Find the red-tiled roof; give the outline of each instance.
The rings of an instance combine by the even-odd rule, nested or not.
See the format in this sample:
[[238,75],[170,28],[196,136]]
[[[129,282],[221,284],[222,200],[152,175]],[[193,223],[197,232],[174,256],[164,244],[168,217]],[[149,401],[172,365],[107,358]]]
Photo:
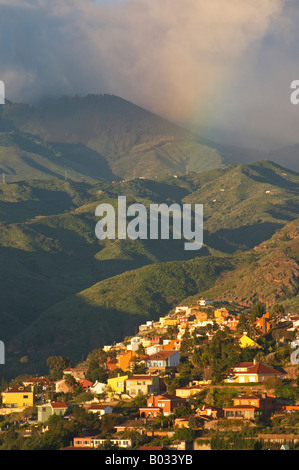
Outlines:
[[53,408],[67,408],[67,404],[64,402],[51,402],[52,409]]
[[93,404],[89,406],[88,405],[88,410],[103,410],[107,408],[109,406],[110,408],[110,405],[106,404]]
[[287,373],[284,371],[279,371],[270,366],[263,364],[259,362],[254,363],[252,362],[242,362],[244,363],[240,363],[232,368],[235,370],[239,368],[244,368],[248,370],[242,371],[242,374],[253,374],[251,373],[260,374],[279,374],[281,375]]
[[44,377],[31,377],[25,380],[24,379],[24,384],[27,383],[45,383],[50,384],[51,382],[48,378]]
[[79,382],[79,384],[83,387],[90,387],[94,384],[93,383],[85,379],[81,379]]
[[148,359],[150,360],[155,359],[166,359],[171,356],[178,352],[177,350],[162,350],[150,356],[149,357]]
[[157,450],[161,450],[164,448],[161,446],[143,446],[138,449],[140,450],[152,450],[150,451]]

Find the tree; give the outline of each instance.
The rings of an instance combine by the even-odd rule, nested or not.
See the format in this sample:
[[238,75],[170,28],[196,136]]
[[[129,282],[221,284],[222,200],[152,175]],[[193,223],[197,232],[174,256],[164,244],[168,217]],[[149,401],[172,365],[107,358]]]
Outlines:
[[266,308],[264,304],[260,303],[256,304],[255,304],[250,315],[250,318],[253,322],[254,321],[258,318],[261,318],[266,312]]
[[172,435],[172,440],[178,440],[193,441],[193,440],[195,436],[195,432],[193,429],[187,428],[183,427],[185,428],[180,428],[176,429],[176,430],[173,436]]
[[54,381],[61,379],[63,375],[63,370],[71,366],[71,360],[62,356],[52,356],[47,359],[47,364],[49,368],[49,371],[50,379]]
[[74,377],[70,374],[66,374],[64,380],[65,380],[65,384],[71,389],[73,390],[77,383]]
[[281,316],[285,313],[285,310],[283,305],[281,304],[274,304],[272,308],[272,313],[274,317],[278,319]]
[[219,383],[223,381],[229,370],[239,359],[241,353],[241,349],[239,345],[231,335],[229,331],[223,330],[219,330],[214,336],[212,340],[203,350],[201,360],[203,367],[211,366],[211,377],[212,383]]
[[189,428],[193,430],[196,430],[202,427],[202,419],[200,417],[196,416],[191,416],[189,419],[188,424]]

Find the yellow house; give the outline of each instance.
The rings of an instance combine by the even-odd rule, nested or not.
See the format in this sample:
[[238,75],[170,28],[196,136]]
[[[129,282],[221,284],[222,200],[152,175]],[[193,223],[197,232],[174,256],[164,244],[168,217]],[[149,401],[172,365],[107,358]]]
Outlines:
[[14,408],[21,408],[33,406],[34,400],[34,394],[31,387],[27,388],[21,385],[17,385],[15,386],[9,387],[6,391],[2,392],[2,402],[5,407]]
[[238,364],[231,369],[228,378],[225,379],[225,382],[230,383],[230,382],[237,383],[259,383],[263,382],[269,378],[276,377],[282,380],[286,377],[286,372],[282,370],[279,371],[268,365],[260,363],[255,360],[252,362],[243,362]]
[[151,340],[146,338],[142,338],[141,340],[141,344],[142,344],[144,348],[147,348],[151,346],[152,342]]
[[261,346],[253,340],[250,338],[245,334],[243,334],[239,339],[239,343],[241,348],[248,348],[246,347],[255,348],[261,348]]
[[159,320],[161,326],[176,326],[178,324],[178,320],[176,318],[162,317]]
[[229,314],[228,310],[225,308],[218,308],[220,309],[215,309],[214,311],[214,315],[215,319],[222,319],[226,318]]
[[130,377],[126,380],[126,391],[130,396],[144,395],[151,394],[151,393],[155,394],[159,393],[160,389],[160,379],[159,375],[153,375],[137,374]]
[[175,392],[176,396],[182,398],[188,398],[199,393],[204,389],[203,387],[198,385],[193,385],[195,386],[189,386],[177,388]]
[[123,393],[125,392],[126,384],[126,380],[128,379],[128,375],[120,376],[118,375],[117,377],[111,378],[107,380],[108,385],[108,389],[114,392],[119,393]]

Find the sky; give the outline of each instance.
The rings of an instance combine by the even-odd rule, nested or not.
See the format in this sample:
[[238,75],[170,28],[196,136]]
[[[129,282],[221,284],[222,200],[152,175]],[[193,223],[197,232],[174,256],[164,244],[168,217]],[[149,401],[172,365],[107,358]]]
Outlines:
[[6,98],[14,102],[36,104],[45,98],[52,97],[106,93],[119,96],[175,122],[190,126],[208,137],[239,145],[266,150],[298,143],[299,106],[290,103],[291,82],[299,78],[299,0],[189,0],[0,0],[0,78],[5,84]]

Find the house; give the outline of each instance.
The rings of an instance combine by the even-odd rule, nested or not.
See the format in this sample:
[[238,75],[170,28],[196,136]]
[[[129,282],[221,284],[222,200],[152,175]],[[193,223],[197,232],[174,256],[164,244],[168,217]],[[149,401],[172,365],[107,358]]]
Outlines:
[[257,319],[255,323],[255,327],[258,333],[262,335],[263,334],[268,333],[271,327],[269,320],[269,312],[268,312],[261,317]]
[[163,350],[178,350],[180,349],[181,341],[176,339],[177,340],[163,340]]
[[50,402],[41,405],[37,405],[38,413],[38,421],[41,422],[46,422],[49,418],[51,416],[55,414],[56,415],[64,415],[68,409],[67,403],[63,402]]
[[245,348],[261,348],[261,346],[249,337],[248,337],[246,333],[244,332],[239,338],[239,344],[242,349]]
[[176,393],[175,391],[176,396],[184,398],[188,398],[201,392],[204,388],[204,387],[197,385],[191,386],[193,385],[189,386],[181,387],[176,388]]
[[153,393],[148,399],[147,402],[147,406],[139,408],[140,416],[145,418],[158,416],[161,414],[168,416],[173,413],[174,409],[181,406],[185,406],[187,402],[186,399],[177,397],[177,396],[165,393],[167,394],[157,395],[156,397]]
[[213,301],[204,299],[201,299],[197,301],[197,304],[201,306],[203,306],[212,305],[213,303]]
[[146,348],[145,351],[148,356],[151,356],[157,353],[162,350],[163,350],[163,345],[161,344],[154,344],[156,345],[152,345]]
[[282,380],[286,377],[286,371],[279,371],[268,365],[263,364],[254,360],[253,362],[243,362],[238,364],[231,369],[228,378],[224,381],[231,383],[259,383],[264,381],[269,378],[276,377]]
[[117,356],[117,368],[118,368],[125,372],[126,371],[130,369],[131,363],[131,362],[135,356],[136,357],[137,355],[135,351],[129,351],[131,350],[122,352],[118,355]]
[[166,317],[162,317],[159,319],[159,323],[160,323],[162,327],[169,326],[176,326],[178,324],[178,320],[176,318]]
[[229,315],[229,313],[227,309],[225,308],[219,308],[214,310],[214,317],[217,323],[222,323]]
[[92,413],[97,414],[100,416],[102,416],[106,414],[109,414],[113,412],[113,408],[109,405],[108,404],[104,404],[94,403],[96,404],[86,405],[85,410]]
[[128,420],[122,423],[115,426],[114,427],[117,433],[121,432],[130,431],[128,432],[133,431],[137,432],[142,435],[145,434],[145,428],[144,421],[146,420],[141,420],[136,419],[132,420]]
[[67,384],[67,382],[65,378],[62,378],[62,379],[55,381],[55,392],[58,393],[69,393],[73,391],[73,386]]
[[187,415],[185,416],[176,418],[174,421],[174,427],[177,428],[189,428],[189,421],[191,417],[196,416],[194,415]]
[[118,373],[118,376],[107,380],[108,386],[108,390],[109,388],[112,392],[119,393],[123,393],[125,392],[126,382],[128,375],[120,376]]
[[179,325],[183,327],[187,327],[187,326],[189,322],[189,317],[187,316],[181,316],[183,317],[179,317]]
[[190,307],[186,306],[177,306],[175,310],[175,314],[184,313],[186,314],[184,315],[186,315],[190,314],[192,309]]
[[5,407],[12,408],[17,408],[22,409],[26,407],[33,406],[34,402],[34,398],[33,387],[26,387],[23,385],[16,385],[8,388],[3,392],[1,393],[2,399],[2,403]]
[[127,351],[134,351],[136,352],[141,344],[141,338],[137,336],[134,337],[130,339],[130,343],[131,344],[127,345]]
[[88,371],[88,367],[80,367],[82,368],[76,367],[78,368],[67,368],[63,370],[63,374],[65,375],[70,374],[76,379],[74,380],[80,380],[85,379],[85,377]]
[[108,385],[104,383],[102,383],[98,381],[97,381],[90,387],[89,391],[95,394],[99,394],[106,393],[108,389]]
[[171,350],[167,351],[162,350],[148,357],[147,362],[147,366],[149,371],[159,370],[162,371],[169,367],[174,367],[179,364],[180,360],[180,351],[175,350]]
[[128,448],[133,446],[134,442],[132,439],[118,439],[112,438],[108,439],[104,439],[93,437],[75,437],[73,440],[73,447],[88,447],[95,448],[103,444],[108,441],[115,446],[122,448]]
[[213,419],[217,419],[222,417],[223,415],[223,410],[219,408],[211,406],[203,405],[203,406],[196,409],[196,415],[199,417]]
[[224,323],[230,330],[235,331],[239,323],[239,317],[235,315],[229,315],[231,316],[227,317]]
[[266,417],[274,411],[275,407],[275,399],[273,395],[268,395],[265,393],[261,394],[245,395],[233,398],[233,406],[223,408],[225,418],[232,418],[251,419],[255,419],[258,417]]
[[160,379],[159,375],[145,375],[137,374],[130,377],[126,380],[126,391],[130,396],[134,397],[138,395],[146,395],[152,393],[156,393],[156,394],[160,392]]
[[82,379],[78,381],[78,383],[85,391],[89,391],[93,384],[92,382],[85,379]]
[[151,346],[152,344],[152,343],[151,339],[144,337],[146,338],[142,338],[141,341],[142,346],[146,349],[147,348]]
[[48,378],[41,376],[43,377],[32,377],[27,379],[23,381],[23,384],[25,387],[32,386],[35,388],[44,390],[52,384],[52,383]]
[[139,326],[139,332],[150,330],[153,328],[153,321],[147,321],[146,323]]
[[118,366],[118,361],[116,357],[110,358],[112,357],[108,357],[106,363],[106,370],[110,372],[111,372],[117,368]]

